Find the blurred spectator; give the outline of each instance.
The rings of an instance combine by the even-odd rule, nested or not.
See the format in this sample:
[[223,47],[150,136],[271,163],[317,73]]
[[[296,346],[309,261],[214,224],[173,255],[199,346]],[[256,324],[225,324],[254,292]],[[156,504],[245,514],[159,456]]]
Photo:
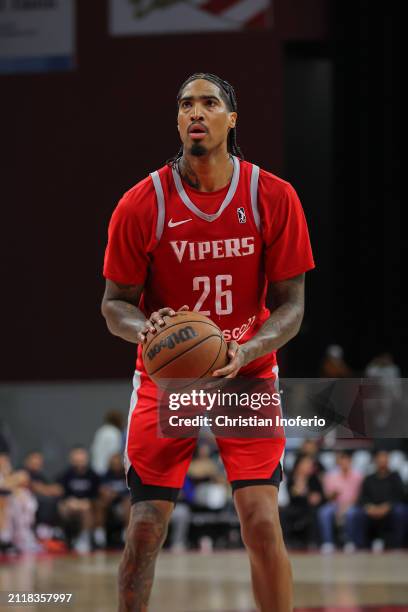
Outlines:
[[323,489],[319,478],[316,473],[316,467],[315,462],[310,456],[301,454],[296,459],[293,470],[288,479],[287,486],[290,500],[289,505],[281,509],[281,517],[283,530],[289,546],[305,548],[309,545],[316,545],[318,539],[316,514],[318,509],[324,501]]
[[101,479],[101,483],[99,491],[100,496],[102,517],[100,523],[103,525],[95,530],[95,538],[98,545],[102,546],[106,543],[110,547],[115,547],[123,544],[123,531],[128,523],[130,511],[130,497],[126,482],[123,463],[122,454],[116,453],[111,458],[108,471]]
[[388,352],[384,352],[375,357],[366,367],[365,374],[368,377],[380,379],[384,385],[389,389],[391,394],[393,394],[397,400],[400,396],[399,388],[395,389],[394,380],[401,378],[401,372],[399,367],[395,363],[392,355]]
[[[322,378],[336,379],[347,378],[352,378],[354,374],[352,369],[349,366],[344,359],[344,352],[342,347],[337,344],[331,344],[327,348],[320,366],[319,375]],[[336,442],[336,435],[334,428],[324,436],[324,446],[327,448],[333,448]]]
[[62,496],[64,492],[63,488],[60,484],[51,482],[46,476],[44,472],[44,458],[42,453],[38,451],[32,451],[26,455],[23,465],[30,478],[30,487],[32,492],[37,499],[38,507],[36,515],[36,523],[42,527],[42,532],[45,533],[44,526],[55,526],[58,522],[58,499]]
[[304,439],[298,453],[301,455],[309,456],[313,460],[315,468],[315,473],[320,476],[325,470],[324,466],[319,459],[319,445],[316,439]]
[[[370,415],[376,429],[381,430],[385,429],[391,417],[393,404],[401,399],[402,391],[402,387],[400,378],[401,374],[399,367],[395,364],[391,354],[385,352],[375,357],[367,366],[364,373],[375,385],[375,393],[370,392],[370,399],[365,399],[365,410],[370,409]],[[377,430],[376,434],[380,433]]]
[[336,456],[338,468],[326,474],[323,478],[323,488],[325,496],[328,501],[318,510],[318,520],[321,540],[322,544],[321,549],[322,553],[326,553],[333,552],[335,548],[335,534],[334,529],[336,524],[339,526],[345,525],[345,550],[350,551],[352,542],[351,538],[348,512],[351,507],[355,505],[360,494],[361,486],[363,477],[361,473],[352,469],[352,457],[350,453],[344,451],[337,453],[337,458]]
[[89,455],[87,450],[80,446],[75,446],[69,454],[69,467],[60,477],[58,481],[64,490],[64,498],[59,504],[59,511],[65,522],[65,526],[69,537],[74,530],[79,531],[79,535],[74,538],[74,549],[80,554],[90,552],[92,542],[92,531],[96,525],[95,515],[100,478],[89,466]]
[[122,452],[123,446],[123,437],[124,417],[122,413],[118,411],[110,411],[105,416],[105,422],[95,433],[91,448],[91,462],[92,468],[98,475],[102,475],[106,473],[108,469],[110,460],[113,455]]
[[4,420],[0,419],[0,454],[7,454],[11,457],[13,454],[14,447],[12,435],[9,427]]
[[353,371],[347,364],[344,359],[344,352],[341,346],[334,344],[327,347],[320,369],[320,376],[324,378],[351,378],[353,375]]
[[29,476],[25,470],[13,471],[8,453],[0,453],[0,550],[6,551],[13,548],[20,552],[35,552],[41,549],[34,535],[33,528],[37,507],[37,503],[29,488],[30,481]]
[[170,545],[172,552],[180,553],[185,551],[188,546],[188,534],[191,522],[192,514],[192,508],[194,496],[194,485],[187,474],[171,517],[171,522]]
[[377,451],[375,456],[376,472],[366,477],[363,482],[358,506],[354,506],[351,518],[351,536],[354,543],[357,547],[363,547],[372,542],[373,550],[380,551],[385,546],[398,548],[402,547],[407,523],[407,506],[403,503],[404,497],[404,488],[401,478],[397,472],[391,472],[389,468],[389,457],[387,451]]
[[194,487],[193,502],[198,506],[209,509],[218,510],[224,507],[227,501],[227,481],[223,472],[221,465],[214,460],[211,456],[211,448],[209,444],[201,441],[198,445],[188,471],[188,476]]
[[[229,495],[229,488],[222,464],[211,456],[212,448],[210,444],[206,441],[200,441],[196,449],[188,471],[189,482],[192,486],[192,507],[193,513],[216,513],[222,510],[227,506]],[[200,547],[203,552],[210,552],[213,547],[213,540],[217,535],[218,528],[216,523],[212,523],[212,526],[203,526],[199,543]],[[184,517],[178,516],[179,521],[178,525],[178,529],[182,530],[181,524],[182,518],[184,522],[184,529],[186,529],[186,523],[191,520],[191,513],[186,510],[186,504],[183,505]],[[181,504],[178,512],[181,513]]]

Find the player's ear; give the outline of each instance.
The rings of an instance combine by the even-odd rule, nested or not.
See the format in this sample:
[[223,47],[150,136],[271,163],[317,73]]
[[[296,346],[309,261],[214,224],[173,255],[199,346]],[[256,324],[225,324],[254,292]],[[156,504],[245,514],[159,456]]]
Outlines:
[[238,116],[236,112],[230,112],[229,115],[229,127],[231,128],[235,128],[237,121],[237,116]]

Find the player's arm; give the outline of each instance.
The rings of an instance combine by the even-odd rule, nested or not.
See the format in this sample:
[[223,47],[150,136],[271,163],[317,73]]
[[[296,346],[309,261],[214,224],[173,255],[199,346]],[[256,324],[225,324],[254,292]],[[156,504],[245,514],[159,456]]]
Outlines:
[[267,302],[271,304],[271,314],[259,331],[255,336],[241,347],[243,349],[245,357],[245,364],[250,362],[259,357],[277,350],[283,346],[295,336],[296,336],[300,329],[304,313],[304,296],[305,274],[301,274],[293,278],[277,282],[270,282],[268,288]]
[[107,279],[104,295],[102,301],[101,310],[109,330],[112,334],[132,343],[143,343],[148,331],[154,331],[154,326],[145,316],[138,306],[143,289],[143,285],[123,285]]
[[[155,333],[157,326],[163,326],[165,323],[163,316],[174,316],[177,312],[169,307],[162,308],[152,313],[148,319],[138,306],[143,289],[143,285],[123,285],[107,279],[106,282],[105,292],[102,301],[101,310],[107,324],[108,329],[112,334],[132,343],[141,343],[145,342],[147,332]],[[188,306],[186,305],[181,307],[178,311],[188,310]]]
[[236,376],[240,368],[254,360],[264,355],[275,351],[284,345],[298,333],[301,325],[304,313],[304,295],[305,273],[295,277],[281,281],[269,283],[268,292],[268,301],[271,300],[273,309],[269,317],[255,336],[246,343],[240,345],[234,341],[229,344],[229,356],[231,360],[227,366],[214,372],[214,376],[221,376],[232,377]]

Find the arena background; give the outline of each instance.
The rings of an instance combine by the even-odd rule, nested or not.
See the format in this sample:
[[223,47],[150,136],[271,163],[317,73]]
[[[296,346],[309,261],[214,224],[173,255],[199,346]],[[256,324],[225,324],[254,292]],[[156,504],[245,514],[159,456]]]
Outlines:
[[2,280],[1,321],[0,422],[8,437],[16,466],[30,449],[39,448],[44,452],[47,468],[55,475],[65,463],[67,450],[76,442],[88,446],[106,411],[113,407],[127,413],[135,347],[109,335],[99,309],[103,290],[102,266],[109,216],[123,192],[166,161],[178,148],[175,98],[180,83],[191,73],[202,70],[218,73],[236,87],[239,106],[238,140],[246,158],[294,183],[307,215],[317,268],[307,276],[306,312],[300,335],[279,353],[282,376],[316,377],[326,346],[335,343],[343,346],[346,359],[357,375],[362,374],[367,363],[382,350],[391,352],[405,377],[407,372],[407,310],[403,292],[406,245],[402,220],[402,184],[404,173],[400,151],[400,117],[397,112],[402,72],[395,68],[400,53],[395,43],[402,40],[400,6],[392,3],[346,2],[339,0],[272,0],[270,28],[229,32],[115,37],[108,35],[108,0],[76,1],[75,6],[75,57],[72,71],[35,74],[0,75],[2,119],[1,137],[3,154],[1,190],[2,212],[0,258]]
[[3,380],[40,380],[125,378],[131,375],[134,349],[106,333],[99,306],[104,284],[101,271],[108,219],[118,199],[126,189],[163,163],[178,147],[175,98],[179,85],[188,74],[203,69],[222,74],[235,85],[239,99],[239,141],[247,158],[293,182],[302,199],[310,227],[318,269],[309,275],[306,317],[301,334],[285,352],[286,374],[313,375],[326,344],[339,341],[353,367],[360,370],[379,349],[389,348],[405,371],[407,367],[407,329],[401,293],[403,241],[399,200],[395,188],[400,165],[393,136],[394,77],[392,67],[393,12],[388,5],[358,2],[351,7],[342,2],[274,0],[271,30],[159,36],[109,37],[107,30],[107,1],[77,2],[76,67],[72,72],[2,76],[2,195],[3,207],[1,257],[4,297],[2,307]]
[[[101,272],[108,220],[121,194],[178,150],[175,98],[178,86],[188,74],[203,69],[221,74],[235,85],[239,100],[239,142],[247,158],[294,183],[308,218],[317,267],[307,278],[307,308],[301,334],[279,354],[282,376],[316,376],[325,346],[333,342],[344,346],[346,358],[357,373],[380,350],[391,350],[404,373],[408,368],[406,310],[402,296],[403,236],[397,187],[401,166],[397,148],[393,101],[397,97],[393,67],[393,36],[398,19],[395,7],[358,1],[351,7],[341,2],[274,0],[271,29],[201,34],[113,37],[108,35],[108,2],[97,0],[76,3],[76,42],[75,69],[70,72],[0,76],[2,87],[4,161],[2,165],[3,232],[0,247],[4,298],[2,302],[2,381],[30,381],[131,379],[135,348],[109,335],[99,311],[104,282]],[[6,398],[12,393],[10,386],[2,401],[4,415],[14,411]]]

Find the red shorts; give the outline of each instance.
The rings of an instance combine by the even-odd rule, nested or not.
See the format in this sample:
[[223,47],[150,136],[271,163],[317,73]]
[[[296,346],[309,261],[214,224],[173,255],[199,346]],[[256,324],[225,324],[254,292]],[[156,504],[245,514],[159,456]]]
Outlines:
[[[158,487],[178,490],[183,486],[185,477],[197,443],[197,438],[171,438],[159,437],[158,428],[157,389],[145,372],[136,371],[133,382],[134,388],[131,400],[125,455],[126,471],[132,466],[136,473],[139,484],[145,486],[153,492]],[[264,481],[267,485],[281,463],[283,457],[285,442],[285,438],[235,438],[217,437],[216,440],[228,479],[232,483],[250,481]],[[267,369],[253,374],[257,377],[277,378],[277,367]],[[168,499],[165,495],[159,499]],[[143,499],[154,499],[150,496]]]

